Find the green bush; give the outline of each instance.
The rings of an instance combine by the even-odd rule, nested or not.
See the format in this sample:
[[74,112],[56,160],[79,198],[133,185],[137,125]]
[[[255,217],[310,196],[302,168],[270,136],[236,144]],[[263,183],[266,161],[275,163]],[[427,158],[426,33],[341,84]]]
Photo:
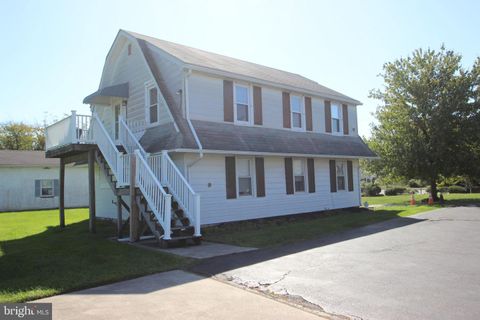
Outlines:
[[402,194],[406,191],[406,188],[402,187],[396,187],[392,188],[389,188],[385,190],[385,195],[388,196],[392,196]]
[[362,195],[367,196],[378,196],[381,191],[381,189],[377,184],[373,183],[362,183],[361,190]]
[[453,186],[448,187],[448,192],[451,193],[466,193],[466,189],[464,187],[460,186],[453,185]]

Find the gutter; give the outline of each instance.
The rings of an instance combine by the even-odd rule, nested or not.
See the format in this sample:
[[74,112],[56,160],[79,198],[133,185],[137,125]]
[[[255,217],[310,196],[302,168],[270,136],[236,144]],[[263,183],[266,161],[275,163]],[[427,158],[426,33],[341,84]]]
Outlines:
[[190,180],[189,177],[190,168],[193,166],[202,159],[204,155],[203,148],[201,143],[190,119],[189,108],[188,83],[188,79],[191,73],[192,73],[191,69],[186,69],[184,80],[184,92],[183,99],[185,106],[185,117],[189,126],[190,129],[194,137],[195,141],[198,146],[198,151],[199,155],[198,158],[193,161],[187,165],[186,171],[187,175],[187,179]]

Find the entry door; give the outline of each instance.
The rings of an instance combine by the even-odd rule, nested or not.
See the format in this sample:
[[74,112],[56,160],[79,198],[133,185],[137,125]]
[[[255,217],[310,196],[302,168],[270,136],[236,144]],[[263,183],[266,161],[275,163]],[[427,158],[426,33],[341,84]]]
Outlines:
[[114,110],[113,114],[114,114],[113,124],[114,126],[113,130],[114,134],[114,139],[117,145],[120,143],[119,138],[119,132],[120,126],[119,119],[121,115],[125,120],[125,107],[122,107],[122,103],[120,101],[119,103],[115,103],[113,108]]

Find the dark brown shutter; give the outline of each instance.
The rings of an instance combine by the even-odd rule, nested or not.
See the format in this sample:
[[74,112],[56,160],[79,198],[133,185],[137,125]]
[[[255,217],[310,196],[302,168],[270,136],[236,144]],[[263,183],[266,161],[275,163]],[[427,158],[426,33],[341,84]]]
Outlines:
[[329,101],[325,101],[324,108],[325,106],[325,131],[329,133],[333,132],[332,131],[332,127],[331,112],[331,102]]
[[335,160],[331,160],[329,161],[330,173],[330,188],[331,192],[337,192],[336,175],[336,165]]
[[305,109],[306,125],[306,129],[307,131],[311,131],[313,130],[312,111],[312,101],[311,97],[305,97]]
[[226,187],[226,195],[227,199],[232,199],[236,198],[236,174],[235,161],[235,157],[225,157]]
[[254,86],[253,89],[253,96],[254,116],[254,124],[257,125],[261,125],[263,124],[262,103],[262,92],[261,87]]
[[286,194],[292,194],[294,193],[293,182],[293,163],[292,158],[285,158],[285,172],[286,190]]
[[353,183],[353,168],[352,161],[347,161],[347,166],[348,184],[348,191],[352,191],[354,190]]
[[291,123],[290,98],[290,94],[287,92],[283,92],[282,94],[283,114],[283,127],[286,128],[291,128]]
[[348,135],[349,133],[349,127],[348,110],[348,106],[345,104],[342,105],[343,123],[343,131],[345,135]]
[[315,191],[315,174],[314,159],[310,159],[307,159],[307,165],[308,177],[309,193],[314,193]]
[[264,197],[265,195],[265,183],[264,162],[264,158],[260,157],[256,157],[255,160],[256,180],[256,191],[257,197]]
[[233,82],[228,80],[224,80],[223,83],[224,106],[224,121],[229,122],[233,122],[234,120],[234,116],[233,95]]

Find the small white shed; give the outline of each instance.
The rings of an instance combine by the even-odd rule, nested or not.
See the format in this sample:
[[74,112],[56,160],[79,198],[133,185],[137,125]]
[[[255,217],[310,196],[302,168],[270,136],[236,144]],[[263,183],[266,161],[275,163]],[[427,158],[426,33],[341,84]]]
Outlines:
[[[60,163],[59,159],[51,159],[45,158],[45,151],[30,151],[0,150],[0,212],[5,211],[58,208],[59,204],[59,167]],[[87,169],[86,165],[71,165],[65,167],[65,179],[68,183],[65,186],[65,207],[84,207],[88,206],[88,182]]]

